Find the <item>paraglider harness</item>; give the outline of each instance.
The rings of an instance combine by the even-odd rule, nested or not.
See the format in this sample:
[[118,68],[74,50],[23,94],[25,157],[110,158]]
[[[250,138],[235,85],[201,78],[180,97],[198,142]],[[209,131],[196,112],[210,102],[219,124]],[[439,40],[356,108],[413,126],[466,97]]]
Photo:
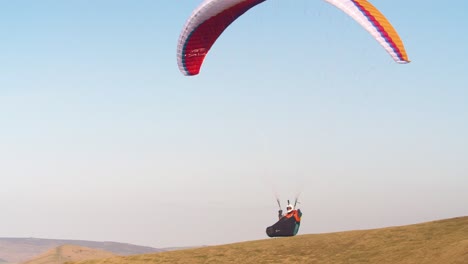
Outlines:
[[[292,211],[293,214],[289,213],[283,217],[281,207],[279,200],[277,199],[278,204],[280,209],[279,214],[280,219],[273,225],[266,228],[266,232],[269,237],[282,237],[295,236],[298,232],[300,226],[300,222],[302,214],[300,209],[294,210],[297,212]],[[294,213],[298,215],[299,221],[294,217]],[[297,202],[297,198],[294,204],[295,209]],[[289,199],[288,204],[289,206]]]

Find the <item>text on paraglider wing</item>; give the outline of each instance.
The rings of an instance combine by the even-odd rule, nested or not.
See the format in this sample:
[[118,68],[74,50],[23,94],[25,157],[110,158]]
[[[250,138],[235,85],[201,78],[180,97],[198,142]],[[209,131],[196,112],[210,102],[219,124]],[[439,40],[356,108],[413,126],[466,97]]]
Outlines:
[[190,51],[190,53],[188,53],[187,52],[186,57],[194,57],[205,56],[207,54],[207,50],[204,48],[198,48],[200,49],[195,49]]

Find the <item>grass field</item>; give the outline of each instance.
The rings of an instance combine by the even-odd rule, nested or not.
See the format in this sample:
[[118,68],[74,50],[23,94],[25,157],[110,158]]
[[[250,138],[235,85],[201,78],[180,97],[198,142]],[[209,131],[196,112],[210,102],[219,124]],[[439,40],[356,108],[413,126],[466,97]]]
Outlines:
[[98,260],[80,261],[79,264],[120,264],[127,263],[132,264],[155,263],[275,263],[314,263],[329,264],[333,263],[362,264],[393,264],[397,263],[406,264],[468,264],[468,217],[456,218],[413,225],[370,230],[354,231],[325,234],[300,235],[295,237],[270,239],[176,251],[125,257],[116,257]]
[[105,251],[88,248],[72,245],[63,245],[48,251],[33,259],[23,263],[24,264],[59,264],[72,261],[78,261],[90,259],[99,259],[112,257],[116,255]]

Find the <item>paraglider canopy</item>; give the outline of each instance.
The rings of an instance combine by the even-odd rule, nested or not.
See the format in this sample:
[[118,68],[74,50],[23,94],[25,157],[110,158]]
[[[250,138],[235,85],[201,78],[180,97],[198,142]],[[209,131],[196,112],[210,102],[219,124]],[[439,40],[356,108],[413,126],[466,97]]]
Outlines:
[[246,12],[253,7],[265,1],[266,0],[206,0],[196,9],[195,9],[185,25],[179,39],[177,51],[178,63],[180,71],[185,75],[194,75],[198,74],[207,53],[218,38],[229,25]]
[[[195,9],[183,28],[179,38],[177,49],[177,60],[180,71],[185,75],[189,76],[198,74],[205,58],[211,48],[227,27],[252,8],[266,1],[267,0],[204,0],[199,7]],[[402,41],[394,28],[381,12],[366,0],[325,0],[344,12],[351,17],[373,36],[376,41],[384,48],[397,63],[408,63],[409,61]]]

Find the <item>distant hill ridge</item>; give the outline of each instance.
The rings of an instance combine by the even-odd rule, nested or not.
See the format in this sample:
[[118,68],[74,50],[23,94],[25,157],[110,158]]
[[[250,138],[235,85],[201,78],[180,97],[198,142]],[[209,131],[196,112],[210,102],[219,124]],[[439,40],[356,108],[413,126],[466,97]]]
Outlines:
[[134,245],[125,243],[109,242],[103,242],[80,240],[40,239],[42,238],[0,238],[0,259],[0,264],[13,263],[21,263],[29,260],[51,249],[64,245],[73,245],[107,251],[117,255],[125,256],[130,255],[152,253],[165,251],[164,250],[150,247]]
[[66,262],[87,260],[107,258],[117,256],[110,252],[73,245],[64,245],[52,249],[22,264],[62,264]]

